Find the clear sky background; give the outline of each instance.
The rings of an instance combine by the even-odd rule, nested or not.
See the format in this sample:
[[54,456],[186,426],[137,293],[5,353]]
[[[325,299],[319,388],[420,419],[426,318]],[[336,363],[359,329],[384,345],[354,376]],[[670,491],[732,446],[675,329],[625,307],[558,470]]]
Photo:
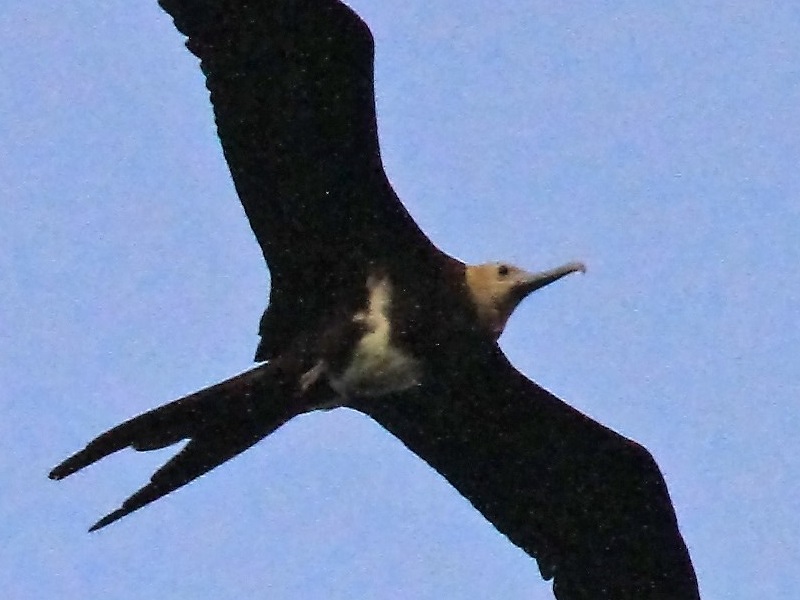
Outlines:
[[[437,245],[469,262],[503,258],[534,269],[582,258],[590,272],[564,280],[526,301],[508,326],[502,345],[520,369],[579,409],[650,448],[665,474],[705,599],[795,599],[800,585],[800,412],[800,277],[800,8],[795,1],[556,2],[509,0],[354,2],[376,36],[378,111],[385,164],[400,196]],[[499,534],[439,476],[365,416],[344,410],[302,417],[214,473],[95,535],[85,529],[139,486],[171,453],[121,453],[60,484],[46,480],[47,470],[96,434],[121,420],[240,371],[250,364],[269,279],[224,164],[198,65],[156,2],[10,1],[0,7],[0,587],[5,598],[225,599],[258,598],[552,598],[533,561]]]

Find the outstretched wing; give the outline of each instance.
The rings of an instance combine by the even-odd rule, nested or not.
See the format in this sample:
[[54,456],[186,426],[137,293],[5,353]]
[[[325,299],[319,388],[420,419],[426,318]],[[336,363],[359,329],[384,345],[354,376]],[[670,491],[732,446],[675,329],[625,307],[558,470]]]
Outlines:
[[497,348],[492,356],[483,355],[454,367],[457,375],[437,389],[389,399],[372,399],[356,406],[386,428],[450,482],[465,497],[503,534],[537,560],[543,577],[554,578],[554,593],[559,600],[634,599],[698,600],[699,595],[694,571],[660,470],[647,449],[593,421],[520,374]]
[[337,293],[362,279],[371,262],[403,255],[408,262],[436,251],[397,198],[383,170],[379,150],[373,86],[373,40],[367,25],[349,8],[336,0],[160,0],[160,4],[173,18],[178,29],[188,37],[187,46],[201,61],[215,114],[219,137],[239,196],[270,270],[272,280],[271,305],[260,332],[270,336],[257,358],[267,358],[275,347],[285,346],[297,323],[313,323],[331,304]]

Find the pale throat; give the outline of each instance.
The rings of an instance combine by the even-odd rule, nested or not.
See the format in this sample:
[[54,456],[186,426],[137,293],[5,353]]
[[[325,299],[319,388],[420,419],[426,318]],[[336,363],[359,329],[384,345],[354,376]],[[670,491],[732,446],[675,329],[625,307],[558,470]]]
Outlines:
[[482,265],[467,266],[465,270],[465,281],[481,327],[497,339],[502,333],[510,316],[519,302],[514,300],[511,286],[507,283],[497,279],[492,268],[487,268]]

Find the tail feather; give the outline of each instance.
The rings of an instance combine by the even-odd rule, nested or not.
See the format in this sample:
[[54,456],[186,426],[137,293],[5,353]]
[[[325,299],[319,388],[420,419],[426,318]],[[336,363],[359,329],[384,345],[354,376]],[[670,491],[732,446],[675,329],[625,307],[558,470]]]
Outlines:
[[230,430],[230,434],[221,439],[213,436],[194,438],[176,455],[153,474],[149,483],[138,490],[123,502],[121,506],[101,519],[90,528],[90,532],[100,529],[160,498],[190,482],[249,448],[278,427],[281,423],[260,430],[253,428],[248,432],[238,428]]
[[186,439],[190,440],[182,450],[153,474],[149,483],[133,494],[117,509],[96,523],[89,531],[99,529],[177,489],[244,451],[296,415],[315,407],[307,398],[301,401],[285,384],[278,368],[272,363],[266,363],[227,380],[137,416],[103,433],[78,452],[65,460],[49,473],[51,479],[60,480],[123,448],[130,447],[142,451],[162,448]]

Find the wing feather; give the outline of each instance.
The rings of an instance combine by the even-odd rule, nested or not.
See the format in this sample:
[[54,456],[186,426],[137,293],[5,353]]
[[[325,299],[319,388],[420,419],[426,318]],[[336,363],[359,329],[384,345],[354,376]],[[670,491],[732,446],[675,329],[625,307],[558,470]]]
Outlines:
[[211,96],[219,136],[239,196],[270,269],[272,281],[271,306],[262,323],[261,334],[269,333],[269,342],[259,351],[259,360],[272,356],[275,348],[286,344],[299,323],[312,324],[331,306],[338,293],[362,282],[369,265],[401,256],[410,264],[419,256],[438,252],[412,219],[392,189],[383,168],[379,149],[373,83],[373,38],[366,24],[343,3],[331,0],[276,0],[255,2],[243,0],[160,0],[160,4],[173,18],[178,29],[188,37],[187,47],[199,58]]
[[554,580],[554,593],[559,600],[597,599],[601,598],[694,600],[699,598],[695,575],[662,474],[650,453],[642,446],[593,421],[520,374],[497,348],[492,356],[480,355],[444,370],[457,375],[431,389],[402,397],[380,399],[354,406],[377,421],[437,471],[479,510],[497,529],[537,561],[543,577]]

